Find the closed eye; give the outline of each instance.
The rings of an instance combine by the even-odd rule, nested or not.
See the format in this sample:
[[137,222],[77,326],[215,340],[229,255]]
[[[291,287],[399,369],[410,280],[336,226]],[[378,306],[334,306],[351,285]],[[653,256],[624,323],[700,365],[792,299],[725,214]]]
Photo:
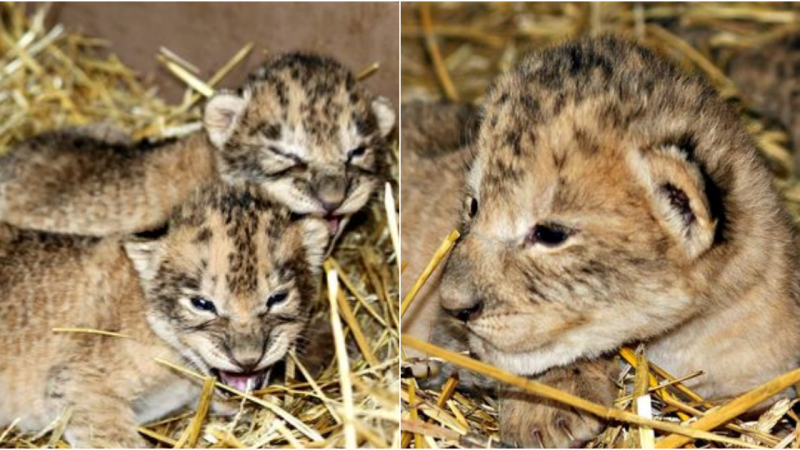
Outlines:
[[297,155],[284,151],[274,145],[270,145],[266,147],[269,151],[280,157],[291,160],[297,164],[304,164],[306,163],[302,158]]
[[272,153],[283,159],[283,161],[279,163],[272,163],[270,166],[274,165],[278,167],[268,167],[278,169],[271,172],[264,173],[267,178],[278,178],[296,169],[302,169],[306,167],[306,163],[303,159],[296,155],[283,151],[275,146],[271,145],[266,148]]
[[274,172],[270,172],[265,174],[266,177],[271,178],[277,178],[287,174],[298,166],[293,164],[283,169],[278,170]]

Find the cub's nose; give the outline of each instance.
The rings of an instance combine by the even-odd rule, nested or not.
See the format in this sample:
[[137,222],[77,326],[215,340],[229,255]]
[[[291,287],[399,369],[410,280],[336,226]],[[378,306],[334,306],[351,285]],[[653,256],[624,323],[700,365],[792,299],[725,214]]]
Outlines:
[[453,251],[444,269],[439,290],[441,306],[448,314],[464,322],[477,319],[481,314],[484,308],[483,296],[474,288],[469,261],[460,254],[463,250],[463,245]]
[[314,190],[316,196],[327,213],[333,212],[342,204],[346,197],[347,182],[344,176],[322,176]]
[[241,357],[235,357],[233,362],[242,369],[242,371],[246,373],[254,371],[258,365],[261,359],[261,356],[249,356]]
[[239,336],[231,343],[224,344],[228,354],[230,361],[239,367],[245,373],[254,371],[263,358],[267,345],[261,337],[249,336]]
[[464,308],[459,308],[451,309],[444,307],[445,311],[450,315],[461,321],[465,322],[477,319],[481,315],[483,308],[483,301],[478,300],[471,306]]

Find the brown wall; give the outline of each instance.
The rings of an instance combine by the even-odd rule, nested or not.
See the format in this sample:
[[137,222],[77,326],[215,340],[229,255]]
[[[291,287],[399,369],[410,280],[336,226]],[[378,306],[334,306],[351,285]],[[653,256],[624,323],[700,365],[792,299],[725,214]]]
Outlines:
[[388,97],[397,105],[399,89],[399,3],[221,3],[53,3],[50,19],[90,35],[108,39],[112,49],[126,64],[146,75],[152,74],[163,95],[173,101],[178,100],[185,89],[184,85],[158,64],[155,57],[160,46],[164,46],[196,65],[207,79],[246,43],[252,41],[257,44],[248,61],[225,79],[222,86],[236,87],[249,71],[261,61],[264,49],[272,54],[294,50],[311,50],[333,56],[356,72],[376,61],[381,63],[381,70],[367,81],[372,91]]

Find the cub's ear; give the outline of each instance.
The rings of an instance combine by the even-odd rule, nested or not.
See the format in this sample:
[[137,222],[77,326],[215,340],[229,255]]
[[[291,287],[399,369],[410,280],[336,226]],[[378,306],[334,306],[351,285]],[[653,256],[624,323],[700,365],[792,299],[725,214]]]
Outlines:
[[163,253],[163,242],[159,239],[141,240],[137,239],[124,242],[124,248],[127,254],[139,276],[140,280],[144,283],[150,283],[154,278],[160,265]]
[[694,259],[712,246],[716,232],[717,220],[712,216],[710,204],[706,194],[706,182],[700,169],[696,164],[688,160],[686,153],[674,145],[670,145],[637,153],[633,158],[632,165],[634,170],[641,178],[645,186],[649,191],[654,211],[665,227],[681,245],[688,259]]
[[210,140],[218,149],[222,149],[224,145],[232,135],[233,131],[238,124],[250,99],[250,92],[245,90],[242,96],[238,96],[231,92],[221,92],[213,96],[207,103],[205,107],[203,120],[205,129],[208,135]]
[[320,273],[325,255],[330,241],[330,234],[328,226],[324,219],[313,217],[305,217],[299,220],[299,225],[303,243],[306,253],[306,258],[314,274]]
[[381,134],[384,137],[388,136],[395,127],[396,117],[392,103],[385,97],[379,96],[372,100],[371,107],[377,119],[378,126]]

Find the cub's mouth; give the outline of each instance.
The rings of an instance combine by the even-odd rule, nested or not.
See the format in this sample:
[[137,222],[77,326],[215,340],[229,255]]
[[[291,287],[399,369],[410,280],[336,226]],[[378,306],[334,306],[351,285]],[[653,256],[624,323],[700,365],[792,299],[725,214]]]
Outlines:
[[329,214],[323,217],[327,222],[330,234],[335,237],[339,231],[339,227],[341,226],[343,215]]
[[218,369],[211,369],[211,374],[224,384],[242,392],[248,392],[258,390],[264,388],[268,384],[271,366],[262,370],[253,372],[231,372]]

